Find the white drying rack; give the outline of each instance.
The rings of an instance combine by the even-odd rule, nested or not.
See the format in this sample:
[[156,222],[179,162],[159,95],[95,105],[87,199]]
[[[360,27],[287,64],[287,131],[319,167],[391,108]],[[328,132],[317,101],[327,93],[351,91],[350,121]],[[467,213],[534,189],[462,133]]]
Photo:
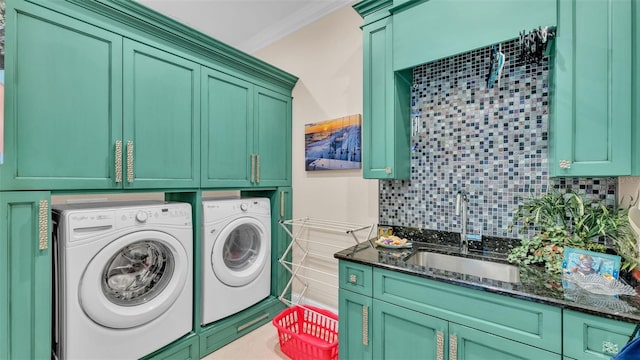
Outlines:
[[[279,222],[281,226],[291,238],[292,240],[279,260],[279,263],[292,275],[278,299],[289,306],[298,305],[296,301],[286,299],[285,295],[291,288],[294,281],[299,281],[303,287],[298,297],[298,301],[303,297],[309,286],[310,281],[334,288],[338,287],[337,283],[338,273],[330,273],[305,265],[305,261],[309,255],[319,259],[323,259],[332,263],[336,262],[335,258],[320,254],[310,253],[309,249],[300,244],[303,243],[314,244],[334,248],[338,251],[345,248],[344,244],[337,245],[324,242],[317,240],[306,239],[301,236],[305,230],[311,229],[329,233],[351,235],[356,245],[366,240],[372,248],[373,244],[371,241],[375,224],[367,225],[359,225],[350,223],[306,218],[285,220]],[[335,279],[335,283],[329,283],[303,275],[298,272],[303,269],[328,276]],[[295,261],[286,259],[293,250],[295,245],[302,251],[300,259]]]

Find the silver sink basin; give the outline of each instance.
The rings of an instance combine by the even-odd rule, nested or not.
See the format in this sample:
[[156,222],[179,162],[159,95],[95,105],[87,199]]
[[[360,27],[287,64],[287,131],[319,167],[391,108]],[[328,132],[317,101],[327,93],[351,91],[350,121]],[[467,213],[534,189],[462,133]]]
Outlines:
[[443,254],[422,250],[418,250],[405,260],[409,264],[421,266],[464,274],[511,283],[520,283],[519,268],[513,265],[462,257]]

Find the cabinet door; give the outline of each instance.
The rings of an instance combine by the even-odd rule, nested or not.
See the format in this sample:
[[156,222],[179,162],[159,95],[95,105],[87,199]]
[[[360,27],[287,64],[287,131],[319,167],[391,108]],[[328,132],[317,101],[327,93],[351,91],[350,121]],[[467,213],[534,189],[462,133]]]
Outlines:
[[255,179],[254,183],[261,186],[291,186],[291,98],[287,96],[256,86],[254,106],[255,130],[254,138],[257,159]]
[[563,356],[501,337],[454,323],[449,323],[449,351],[452,353],[451,358],[462,360],[493,360],[497,359],[504,360],[561,360]]
[[564,355],[583,360],[604,360],[609,359],[620,351],[630,339],[636,325],[632,323],[628,323],[602,317],[595,316],[569,310],[563,310],[563,347]]
[[122,140],[123,152],[123,183],[130,188],[162,188],[195,187],[199,185],[200,151],[199,141],[200,117],[200,65],[156,48],[126,39],[124,43],[124,117],[123,121],[124,135]]
[[371,297],[360,295],[347,290],[339,289],[339,358],[351,360],[374,359],[372,350],[373,342],[371,337],[372,333],[372,327],[369,321],[371,314],[373,301]]
[[47,192],[0,192],[0,320],[0,359],[51,359],[51,252],[49,224],[50,220],[49,202],[51,195]]
[[247,82],[212,69],[203,68],[202,81],[202,129],[201,133],[202,149],[202,164],[201,187],[241,187],[251,185],[251,177],[253,153],[253,85]]
[[606,176],[629,175],[631,171],[631,43],[632,13],[631,0],[573,0],[558,2],[558,24],[553,73],[555,80],[554,110],[552,118],[550,152],[550,175],[555,176]]
[[409,119],[411,76],[403,72],[394,73],[392,67],[392,18],[388,17],[363,27],[364,72],[363,77],[364,87],[363,100],[364,104],[363,113],[363,177],[375,179],[408,179],[410,171],[410,144]]
[[441,360],[448,358],[446,344],[448,325],[447,321],[378,300],[373,300],[373,342],[375,359],[428,359]]
[[117,187],[114,177],[115,168],[114,142],[121,137],[122,101],[122,40],[120,36],[24,2],[19,4],[19,9],[11,8],[11,1],[7,11],[6,47],[6,76],[5,161],[0,177],[0,189],[100,189]]
[[[284,295],[285,298],[291,300],[291,291],[289,290],[287,294],[282,294],[291,276],[290,272],[285,269],[279,262],[280,259],[289,245],[292,239],[282,227],[278,221],[282,221],[292,219],[292,187],[280,187],[275,193],[275,204],[271,204],[274,211],[272,215],[272,260],[272,293],[276,296]],[[290,250],[288,258],[284,261],[291,262],[292,253]]]

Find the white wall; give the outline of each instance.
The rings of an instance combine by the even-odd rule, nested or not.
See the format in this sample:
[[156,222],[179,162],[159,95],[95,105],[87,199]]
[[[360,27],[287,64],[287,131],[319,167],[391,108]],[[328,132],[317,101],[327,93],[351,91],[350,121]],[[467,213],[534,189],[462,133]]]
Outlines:
[[[253,55],[300,78],[293,91],[292,161],[293,207],[293,218],[298,219],[306,217],[360,224],[378,224],[378,180],[363,180],[361,170],[346,170],[306,172],[305,167],[304,128],[305,124],[338,118],[349,115],[362,113],[362,56],[362,34],[359,27],[363,24],[362,19],[350,6],[346,6],[265,48]],[[337,248],[317,246],[311,251],[325,255],[323,259],[312,259],[306,263],[331,273],[337,273],[336,261],[330,258]],[[321,298],[307,292],[310,297],[333,308],[337,303],[337,291],[309,282],[309,289],[322,294]],[[343,235],[327,240],[345,248],[354,244],[353,238]],[[323,234],[308,234],[318,240]],[[323,279],[328,283],[337,279]],[[311,271],[308,276],[316,277]]]

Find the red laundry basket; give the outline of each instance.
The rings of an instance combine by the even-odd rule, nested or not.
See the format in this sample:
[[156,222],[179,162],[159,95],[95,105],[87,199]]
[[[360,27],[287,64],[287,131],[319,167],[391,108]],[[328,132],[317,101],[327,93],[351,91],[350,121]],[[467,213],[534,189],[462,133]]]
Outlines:
[[338,359],[338,316],[329,311],[308,305],[296,305],[286,309],[276,316],[274,318],[272,322],[278,331],[279,342],[282,352],[294,360],[331,360]]

